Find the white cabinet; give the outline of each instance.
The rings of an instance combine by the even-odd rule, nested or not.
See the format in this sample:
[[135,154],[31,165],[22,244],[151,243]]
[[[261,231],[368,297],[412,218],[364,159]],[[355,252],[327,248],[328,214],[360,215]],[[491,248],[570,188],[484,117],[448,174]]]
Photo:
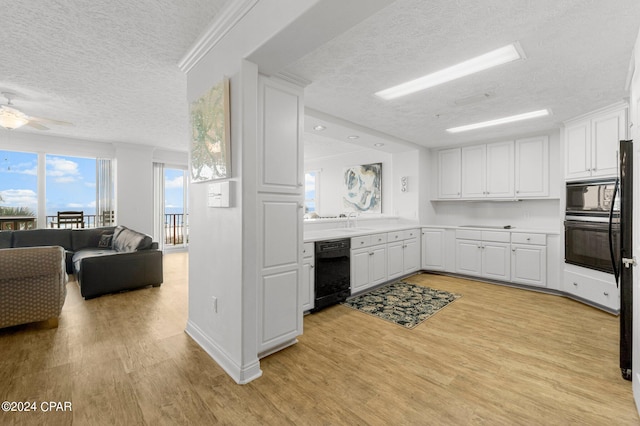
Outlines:
[[418,243],[419,231],[415,229],[405,231],[389,232],[387,235],[388,246],[387,244],[387,279],[390,280],[403,276],[416,271],[420,269],[420,247]]
[[511,240],[511,278],[511,282],[537,286],[546,286],[546,235],[542,234],[512,233]]
[[[258,277],[257,324],[258,355],[262,357],[296,342],[296,337],[302,333],[303,301],[307,296],[303,287],[303,248],[302,209],[303,205],[302,142],[300,137],[303,129],[303,114],[302,89],[264,76],[259,76],[258,138],[257,173],[255,182],[257,190],[256,251]],[[287,158],[291,161],[283,162],[281,158]]]
[[627,109],[625,105],[617,105],[612,107],[598,111],[590,115],[565,123],[565,176],[567,180],[580,179],[595,177],[607,177],[616,175],[617,167],[618,145],[620,140],[626,139],[627,133]]
[[315,292],[315,266],[314,243],[305,243],[303,247],[302,283],[301,292],[301,301],[302,311],[305,312],[309,311],[314,308]]
[[462,274],[476,276],[480,276],[485,278],[506,281],[510,281],[510,247],[509,243],[510,237],[509,232],[470,230],[456,230],[456,272]]
[[387,253],[386,234],[375,234],[351,238],[351,295],[387,281]]
[[422,238],[421,242],[422,248],[422,269],[440,271],[445,270],[445,229],[422,228]]
[[524,139],[515,140],[515,194],[516,198],[536,197],[547,197],[549,194],[549,138],[546,136],[542,136]]
[[570,297],[574,297],[581,301],[601,307],[613,312],[618,312],[620,308],[620,297],[619,290],[616,285],[613,275],[602,272],[584,268],[569,264],[565,264],[564,277],[564,290]]
[[460,198],[461,194],[461,152],[460,148],[442,150],[438,151],[438,198],[443,199],[453,199]]
[[461,163],[462,177],[461,190],[462,198],[508,198],[514,196],[514,146],[513,141],[466,147],[461,149]]

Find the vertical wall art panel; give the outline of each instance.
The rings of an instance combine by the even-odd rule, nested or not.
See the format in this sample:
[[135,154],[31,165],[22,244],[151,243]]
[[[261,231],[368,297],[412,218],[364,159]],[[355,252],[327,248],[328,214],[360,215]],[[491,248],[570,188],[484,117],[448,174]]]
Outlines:
[[381,213],[382,163],[370,164],[350,167],[345,170],[344,175],[344,187],[343,204],[346,210],[360,212]]
[[231,177],[230,119],[229,88],[229,80],[225,79],[213,87],[201,97],[192,103],[191,110],[192,137],[190,150],[191,182],[200,182]]

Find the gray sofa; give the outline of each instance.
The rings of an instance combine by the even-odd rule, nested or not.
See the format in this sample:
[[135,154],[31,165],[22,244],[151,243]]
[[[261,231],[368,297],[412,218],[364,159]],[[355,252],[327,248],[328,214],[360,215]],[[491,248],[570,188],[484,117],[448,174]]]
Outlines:
[[162,253],[158,248],[158,244],[152,241],[150,236],[134,231],[122,226],[88,229],[45,229],[14,231],[0,231],[0,248],[16,248],[42,246],[59,246],[64,248],[66,255],[65,263],[67,272],[76,274],[82,295],[86,300],[109,293],[149,286],[159,287],[163,281]]

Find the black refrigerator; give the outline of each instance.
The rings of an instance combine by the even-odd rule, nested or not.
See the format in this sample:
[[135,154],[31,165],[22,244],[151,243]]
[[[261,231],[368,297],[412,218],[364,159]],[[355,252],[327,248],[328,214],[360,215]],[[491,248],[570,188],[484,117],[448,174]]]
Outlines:
[[[633,268],[634,264],[632,247],[633,241],[632,235],[633,203],[633,146],[631,140],[621,140],[619,151],[619,176],[614,189],[614,199],[619,188],[619,217],[614,210],[615,203],[611,203],[609,235],[611,254],[616,283],[620,289],[620,366],[622,377],[627,380],[632,380],[632,327],[633,305]],[[614,247],[612,235],[612,223],[618,219],[620,223],[620,230],[619,247]],[[617,257],[613,254],[616,250],[620,253]]]

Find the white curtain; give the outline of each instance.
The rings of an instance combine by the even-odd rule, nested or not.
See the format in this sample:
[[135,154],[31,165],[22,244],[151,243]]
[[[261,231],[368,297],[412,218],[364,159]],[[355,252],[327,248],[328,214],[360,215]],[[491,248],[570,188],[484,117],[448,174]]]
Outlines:
[[153,163],[153,184],[154,192],[153,196],[154,210],[154,236],[153,234],[154,241],[157,241],[161,250],[164,249],[165,226],[164,222],[165,216],[165,199],[164,195],[165,191],[164,182],[165,182],[164,175],[164,163]]
[[115,212],[114,189],[114,178],[112,164],[112,159],[106,159],[96,158],[96,226],[112,226],[116,224]]

